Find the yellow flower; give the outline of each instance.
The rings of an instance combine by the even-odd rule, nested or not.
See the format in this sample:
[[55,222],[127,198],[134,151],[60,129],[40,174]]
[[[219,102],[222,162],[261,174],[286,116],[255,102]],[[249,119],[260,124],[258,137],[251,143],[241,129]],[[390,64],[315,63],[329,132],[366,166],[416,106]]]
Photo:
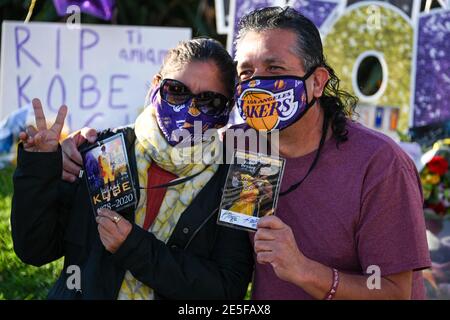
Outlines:
[[430,184],[435,185],[439,183],[440,181],[440,176],[436,174],[429,174],[422,178],[422,183],[425,184]]

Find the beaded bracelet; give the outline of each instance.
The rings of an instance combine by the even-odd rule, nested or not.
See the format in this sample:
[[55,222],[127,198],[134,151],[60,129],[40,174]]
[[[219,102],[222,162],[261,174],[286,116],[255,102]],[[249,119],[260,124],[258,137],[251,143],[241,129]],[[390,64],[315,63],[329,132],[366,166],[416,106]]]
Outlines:
[[339,283],[339,274],[337,269],[333,268],[332,267],[333,275],[332,285],[330,289],[330,290],[326,295],[324,298],[324,300],[332,300],[334,297],[336,293]]

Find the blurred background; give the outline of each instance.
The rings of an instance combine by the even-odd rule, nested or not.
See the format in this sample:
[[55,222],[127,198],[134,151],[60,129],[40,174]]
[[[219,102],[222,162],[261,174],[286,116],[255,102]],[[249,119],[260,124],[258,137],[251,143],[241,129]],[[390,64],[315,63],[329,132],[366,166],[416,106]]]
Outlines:
[[[62,102],[70,106],[64,134],[85,126],[99,129],[131,123],[142,109],[149,82],[159,68],[165,53],[179,41],[198,36],[208,36],[219,40],[234,55],[233,42],[239,18],[254,9],[273,5],[292,6],[310,18],[320,30],[327,60],[341,79],[341,87],[360,98],[355,117],[360,122],[393,138],[413,159],[421,175],[425,200],[424,211],[427,224],[427,233],[433,268],[425,272],[427,291],[429,299],[450,299],[450,176],[448,163],[450,159],[450,33],[450,0],[388,0],[384,1],[354,0],[142,0],[127,1],[123,0],[0,0],[1,55],[0,68],[0,299],[44,299],[49,288],[60,272],[62,260],[37,268],[22,264],[13,252],[9,219],[18,132],[34,120],[29,101],[34,97],[40,97],[51,122]],[[235,113],[232,122],[243,121]]]

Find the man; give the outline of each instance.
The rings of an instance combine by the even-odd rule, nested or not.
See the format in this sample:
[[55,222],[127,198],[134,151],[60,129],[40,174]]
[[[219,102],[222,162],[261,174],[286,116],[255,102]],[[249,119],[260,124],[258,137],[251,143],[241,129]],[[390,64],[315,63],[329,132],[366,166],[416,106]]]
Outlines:
[[[241,82],[258,77],[302,76],[309,75],[306,80],[307,106],[305,113],[296,121],[280,131],[280,154],[287,159],[281,191],[292,189],[279,199],[276,216],[261,218],[254,239],[254,248],[258,262],[255,272],[253,298],[258,299],[417,299],[425,297],[421,270],[430,266],[422,208],[422,197],[419,177],[413,163],[392,140],[345,118],[354,103],[338,90],[338,80],[333,71],[325,62],[319,32],[311,21],[292,9],[266,8],[249,14],[240,21],[236,55],[238,76]],[[327,132],[320,155],[315,160],[323,131]],[[363,274],[379,270],[379,287],[373,277]]]
[[[257,260],[252,299],[419,299],[425,297],[421,270],[431,266],[426,242],[420,181],[413,163],[391,139],[351,121],[348,117],[355,103],[351,96],[338,89],[339,80],[325,61],[319,32],[312,22],[291,8],[264,8],[250,13],[241,20],[237,42],[237,67],[240,83],[237,89],[238,96],[244,87],[261,86],[260,91],[269,92],[269,84],[278,91],[288,82],[295,86],[297,103],[302,106],[295,113],[271,122],[270,126],[280,130],[279,152],[287,160],[276,215],[262,218],[254,235],[254,248]],[[73,143],[82,136],[78,133],[75,138],[66,142],[66,179],[72,179],[78,168],[67,159],[77,157]],[[90,139],[96,139],[93,131],[83,133]],[[255,123],[268,123],[264,121],[246,121],[259,129]],[[278,107],[277,114],[283,117],[285,110]],[[245,114],[245,105],[239,105],[239,95],[238,104]]]

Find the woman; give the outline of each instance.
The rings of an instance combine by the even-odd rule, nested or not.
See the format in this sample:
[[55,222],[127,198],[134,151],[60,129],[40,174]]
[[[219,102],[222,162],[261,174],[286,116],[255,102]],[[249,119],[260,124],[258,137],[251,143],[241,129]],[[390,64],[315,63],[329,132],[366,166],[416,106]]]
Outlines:
[[[51,299],[240,299],[244,297],[253,269],[252,250],[247,233],[216,225],[216,218],[227,167],[214,164],[208,165],[201,162],[174,162],[173,155],[181,151],[190,155],[197,154],[199,146],[208,151],[211,141],[180,145],[176,135],[182,127],[191,130],[195,121],[201,121],[203,130],[220,128],[226,124],[232,104],[235,76],[235,68],[231,57],[217,41],[209,39],[194,39],[180,44],[169,52],[159,73],[154,79],[148,98],[149,105],[136,120],[135,127],[105,131],[99,134],[99,141],[118,132],[124,133],[130,166],[139,198],[137,207],[118,212],[102,209],[94,218],[86,185],[82,178],[74,184],[61,181],[62,157],[58,140],[67,110],[63,105],[54,125],[47,130],[41,104],[36,98],[33,102],[37,128],[31,135],[21,133],[23,144],[19,147],[17,168],[14,177],[14,192],[11,221],[15,252],[24,262],[38,266],[48,263],[64,256],[64,269],[49,295]],[[80,289],[70,285],[72,265],[78,266],[81,271]],[[177,183],[167,188],[151,188],[181,178],[182,183]]]

